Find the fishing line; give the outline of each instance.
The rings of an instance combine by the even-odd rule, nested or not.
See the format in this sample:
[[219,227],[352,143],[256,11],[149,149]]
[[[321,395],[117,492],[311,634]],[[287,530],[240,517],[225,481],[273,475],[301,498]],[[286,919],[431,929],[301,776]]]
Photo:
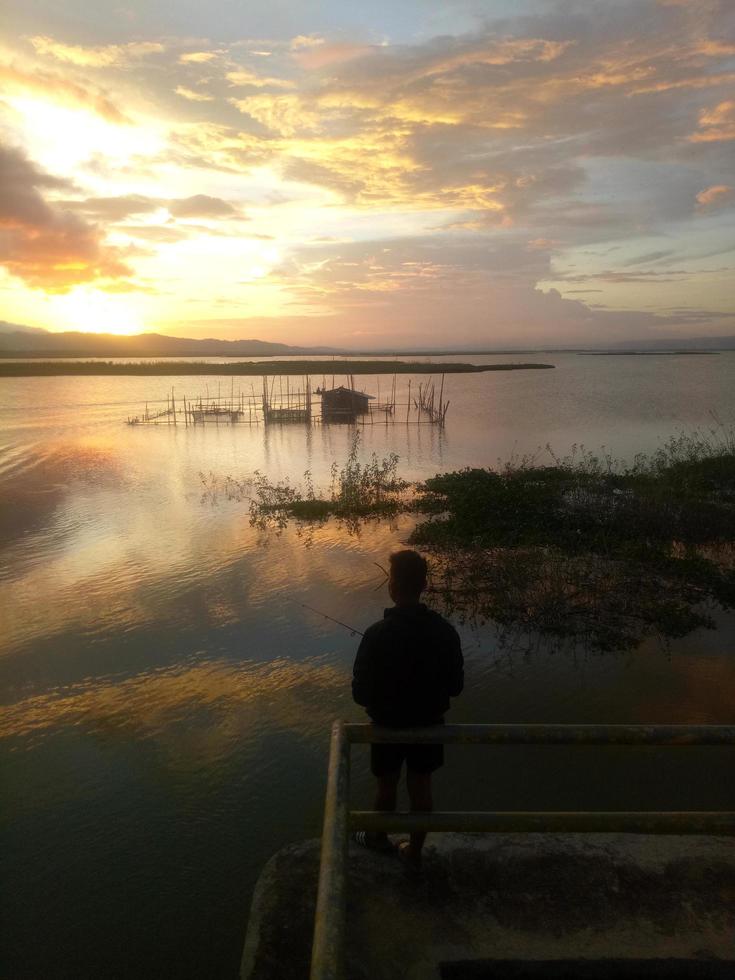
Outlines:
[[341,621],[340,621],[317,609],[305,603],[295,600],[291,600],[300,606],[350,631],[351,635],[365,636],[362,632]]
[[[329,621],[341,626],[350,631],[351,635],[365,636],[362,632],[347,624],[303,602],[295,600],[291,600],[300,606]],[[383,572],[385,578],[380,581],[373,591],[377,591],[389,577],[389,573],[383,566],[376,562],[372,562]]]

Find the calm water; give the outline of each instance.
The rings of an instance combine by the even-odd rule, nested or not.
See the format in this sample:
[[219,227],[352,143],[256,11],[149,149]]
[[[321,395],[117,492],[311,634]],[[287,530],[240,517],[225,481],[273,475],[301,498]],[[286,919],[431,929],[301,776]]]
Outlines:
[[[362,718],[348,696],[355,638],[297,605],[301,600],[361,629],[380,615],[387,599],[374,564],[408,537],[411,523],[371,526],[355,537],[329,524],[307,542],[291,528],[279,536],[250,528],[246,502],[202,502],[200,473],[299,478],[306,468],[323,484],[333,460],[344,461],[351,437],[347,427],[129,428],[122,421],[171,390],[192,396],[216,391],[217,378],[17,378],[0,381],[0,591],[2,703],[0,746],[5,802],[2,812],[2,977],[235,977],[252,888],[263,861],[282,844],[319,833],[329,727],[333,717]],[[360,454],[398,452],[402,474],[414,478],[468,465],[485,465],[550,444],[562,455],[578,442],[627,458],[683,428],[710,425],[710,413],[735,422],[735,354],[693,357],[589,357],[547,354],[527,359],[556,364],[556,371],[448,376],[444,393],[451,401],[446,428],[377,425],[363,429]],[[464,631],[468,688],[451,712],[452,721],[735,723],[735,615],[722,613],[717,631],[699,631],[665,649],[653,640],[626,654],[499,654],[494,628]],[[454,749],[437,781],[438,805],[509,808],[735,808],[731,754],[723,750]],[[363,751],[355,751],[355,796],[367,804],[371,786]],[[248,391],[251,379],[235,379],[235,387]],[[398,401],[408,382],[400,377]]]

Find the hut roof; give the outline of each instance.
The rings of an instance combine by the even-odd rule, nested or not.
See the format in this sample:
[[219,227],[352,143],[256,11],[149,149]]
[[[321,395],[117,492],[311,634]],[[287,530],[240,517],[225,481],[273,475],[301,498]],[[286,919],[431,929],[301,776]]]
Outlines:
[[324,396],[328,396],[338,393],[343,393],[374,400],[375,396],[368,394],[364,392],[342,386],[338,386],[331,389],[323,389],[321,393]]

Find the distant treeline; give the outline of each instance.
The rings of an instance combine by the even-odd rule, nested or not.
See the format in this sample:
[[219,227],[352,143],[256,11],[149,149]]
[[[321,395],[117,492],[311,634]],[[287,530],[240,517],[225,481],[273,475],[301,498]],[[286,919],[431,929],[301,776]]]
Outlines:
[[462,363],[365,360],[270,360],[263,362],[242,361],[231,363],[177,362],[163,361],[159,362],[125,363],[113,361],[86,361],[74,362],[59,360],[28,362],[0,361],[0,377],[75,376],[115,375],[128,376],[227,375],[312,375],[440,374],[539,369],[551,369],[555,365],[539,363],[516,363],[481,365]]

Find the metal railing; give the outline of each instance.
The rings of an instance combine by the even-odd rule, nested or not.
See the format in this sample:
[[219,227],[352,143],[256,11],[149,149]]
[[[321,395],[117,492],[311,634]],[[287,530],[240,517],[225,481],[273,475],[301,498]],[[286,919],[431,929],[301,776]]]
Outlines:
[[343,976],[343,944],[346,904],[347,861],[349,832],[357,830],[403,832],[430,831],[495,832],[621,832],[630,833],[735,835],[735,811],[666,811],[660,812],[600,811],[581,812],[575,811],[453,811],[413,812],[352,811],[349,807],[350,752],[351,743],[530,745],[621,745],[654,746],[735,745],[735,726],[697,725],[693,726],[605,725],[486,725],[462,724],[400,729],[381,728],[370,724],[349,724],[337,720],[332,726],[310,980],[341,980]]

